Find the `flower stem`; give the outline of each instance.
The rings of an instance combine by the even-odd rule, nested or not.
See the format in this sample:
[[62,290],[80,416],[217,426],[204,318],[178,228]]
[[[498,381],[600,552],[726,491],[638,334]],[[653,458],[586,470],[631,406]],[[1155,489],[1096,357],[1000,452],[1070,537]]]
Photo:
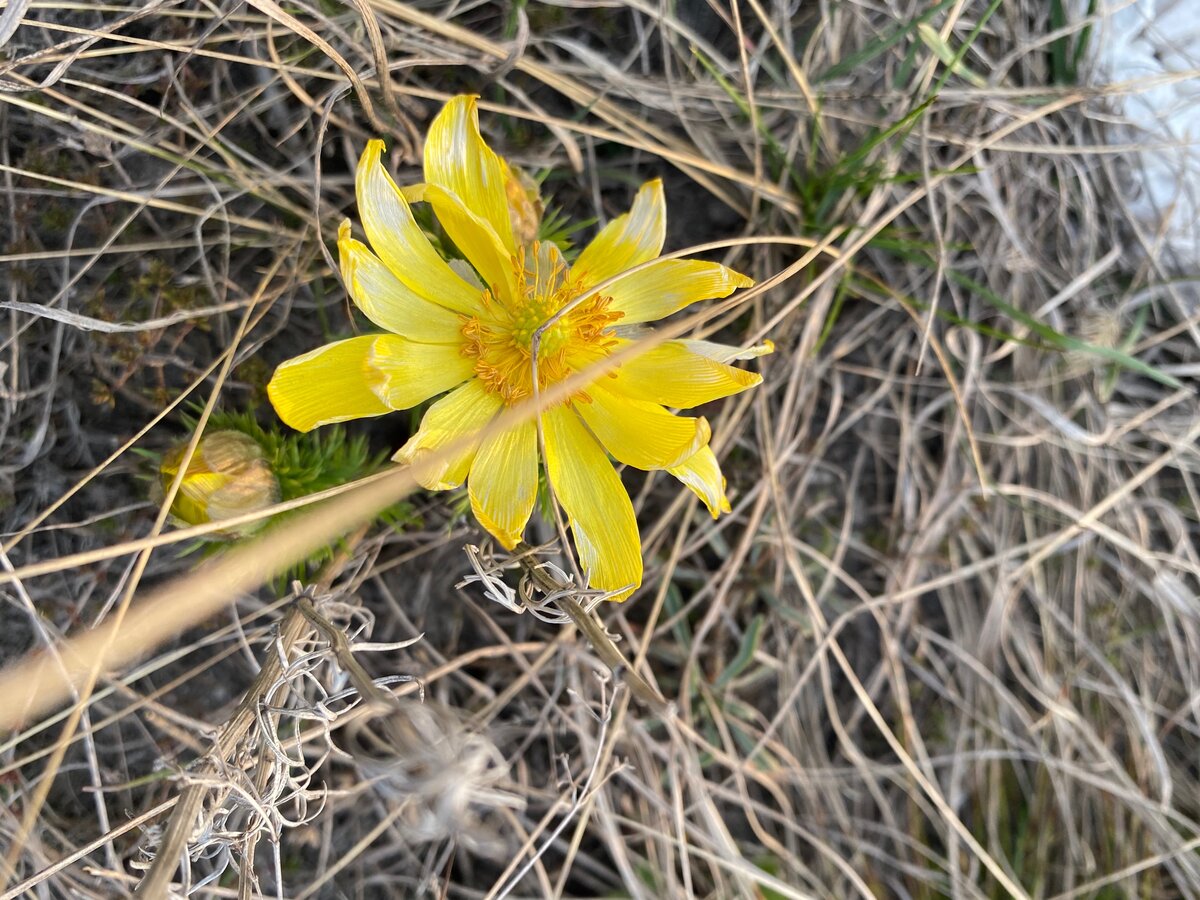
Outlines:
[[616,678],[626,683],[634,697],[665,721],[675,716],[674,706],[660,695],[656,689],[640,676],[619,649],[595,613],[587,611],[576,599],[563,593],[569,586],[554,578],[545,568],[538,566],[528,546],[522,543],[514,551],[524,571],[534,584],[545,593],[555,595],[554,603],[567,615],[592,646],[600,658]]

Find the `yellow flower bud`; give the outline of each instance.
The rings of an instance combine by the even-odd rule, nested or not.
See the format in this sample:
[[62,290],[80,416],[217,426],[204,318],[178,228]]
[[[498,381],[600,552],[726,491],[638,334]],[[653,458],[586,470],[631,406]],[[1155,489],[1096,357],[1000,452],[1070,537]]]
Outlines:
[[515,165],[505,163],[505,190],[514,237],[519,245],[530,245],[537,238],[544,211],[544,207],[537,184],[529,175]]
[[[280,485],[264,456],[262,448],[254,439],[239,431],[225,430],[215,432],[202,438],[191,460],[171,508],[171,515],[185,524],[194,525],[215,522],[264,509],[280,500]],[[160,480],[164,491],[170,486],[178,471],[186,450],[186,445],[166,453],[159,467]],[[264,520],[224,531],[214,532],[214,536],[231,538],[253,532],[265,524]]]

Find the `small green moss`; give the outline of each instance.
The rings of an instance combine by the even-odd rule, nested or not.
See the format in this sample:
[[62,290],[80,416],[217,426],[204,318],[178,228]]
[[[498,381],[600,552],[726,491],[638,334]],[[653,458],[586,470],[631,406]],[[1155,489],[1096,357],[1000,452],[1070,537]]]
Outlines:
[[41,230],[51,233],[59,233],[70,227],[74,214],[72,210],[60,203],[50,202],[41,209],[38,219],[38,224]]
[[[243,383],[249,388],[252,394],[253,401],[266,401],[266,389],[272,374],[272,368],[260,357],[254,356],[239,365],[234,371],[234,379]],[[251,405],[255,405],[252,401]]]

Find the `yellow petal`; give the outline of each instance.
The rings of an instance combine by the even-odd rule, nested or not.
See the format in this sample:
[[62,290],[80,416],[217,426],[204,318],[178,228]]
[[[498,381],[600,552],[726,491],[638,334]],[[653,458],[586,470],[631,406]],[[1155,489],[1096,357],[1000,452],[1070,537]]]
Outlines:
[[636,196],[630,211],[611,221],[582,252],[572,268],[572,277],[589,286],[597,284],[634,266],[657,258],[661,251],[665,237],[665,205],[661,180],[655,179],[643,185]]
[[623,312],[620,325],[655,321],[684,308],[697,301],[726,297],[736,289],[753,285],[752,279],[717,263],[698,260],[669,259],[656,261],[651,266],[620,279],[602,292],[612,297],[611,310]]
[[[608,388],[627,397],[677,408],[688,408],[741,392],[762,382],[760,375],[733,367],[690,350],[683,341],[668,341],[620,365],[611,381],[605,383]],[[617,350],[629,344],[627,340],[619,340]]]
[[592,432],[608,452],[620,462],[646,470],[668,468],[680,464],[708,442],[711,433],[706,419],[673,415],[657,404],[628,398],[612,393],[597,383],[585,389],[591,403],[579,402],[575,407]]
[[[208,506],[210,497],[227,483],[229,476],[216,473],[201,472],[197,474],[187,474],[181,483],[171,508],[171,513],[188,525],[204,524],[210,521]],[[167,486],[172,479],[165,479]]]
[[538,482],[537,431],[535,422],[531,420],[486,440],[480,448],[471,467],[469,479],[469,492],[473,513],[482,526],[500,541],[505,548],[511,551],[520,540],[535,504]]
[[478,271],[495,296],[508,304],[513,300],[515,276],[513,258],[487,222],[465,206],[458,196],[436,184],[427,184],[425,194],[426,200],[431,204],[438,219],[450,238],[468,260]]
[[642,581],[642,563],[639,536],[634,511],[628,495],[605,453],[569,406],[559,406],[542,413],[547,474],[556,496],[566,513],[578,555],[590,587],[604,591],[621,590],[614,600],[624,600]]
[[425,198],[426,183],[421,182],[405,185],[399,188],[401,195],[410,206],[415,203],[424,202]]
[[395,462],[413,465],[416,481],[429,490],[445,490],[457,487],[465,480],[475,457],[478,441],[470,441],[451,453],[451,445],[479,433],[502,408],[500,397],[486,390],[478,379],[473,379],[430,405],[417,432],[393,457]]
[[340,225],[338,243],[342,276],[353,301],[372,322],[381,328],[416,341],[440,343],[450,343],[460,340],[462,323],[458,315],[427,300],[404,285],[365,244],[351,237],[351,224],[348,218]]
[[438,185],[456,194],[465,205],[489,223],[508,252],[515,252],[506,188],[506,170],[504,161],[487,146],[479,132],[476,96],[453,97],[431,123],[426,139],[424,154],[425,177],[429,184]]
[[381,376],[370,366],[376,336],[362,336],[329,344],[287,361],[278,366],[267,388],[269,398],[280,418],[292,428],[305,432],[325,424],[385,414],[392,410],[372,389],[381,382]]
[[474,361],[464,356],[457,344],[428,344],[411,341],[397,335],[386,334],[375,337],[369,364],[381,376],[373,386],[377,395],[392,409],[407,409],[429,398],[459,385],[474,373]]
[[714,454],[709,446],[705,445],[682,464],[668,469],[669,473],[678,479],[695,493],[705,504],[714,518],[718,517],[721,512],[729,513],[731,508],[725,493],[726,481],[721,472]]
[[360,216],[370,244],[384,263],[406,287],[426,299],[459,313],[475,316],[482,308],[481,293],[454,273],[433,247],[414,219],[407,203],[379,159],[385,145],[380,140],[371,140],[362,154],[356,172],[356,189]]
[[681,340],[681,344],[694,353],[701,355],[722,363],[729,363],[735,361],[752,359],[772,354],[775,349],[774,341],[766,340],[761,344],[745,347],[728,345],[702,340]]
[[481,294],[485,288],[479,275],[469,263],[462,259],[448,259],[448,264],[455,273],[473,286],[478,288]]

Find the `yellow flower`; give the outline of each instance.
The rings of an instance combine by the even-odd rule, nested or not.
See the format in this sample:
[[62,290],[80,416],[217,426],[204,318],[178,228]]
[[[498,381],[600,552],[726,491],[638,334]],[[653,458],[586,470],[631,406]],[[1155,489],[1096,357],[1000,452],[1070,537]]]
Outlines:
[[[196,525],[224,520],[234,516],[262,510],[280,501],[280,485],[264,456],[263,450],[255,440],[239,431],[223,430],[204,436],[196,448],[172,505],[170,514],[187,525]],[[159,478],[164,492],[176,477],[187,446],[181,446],[166,454],[159,465]],[[263,523],[255,523],[238,529],[213,533],[219,537],[234,537],[257,530]]]
[[[386,333],[342,340],[282,363],[267,389],[280,418],[297,430],[406,409],[445,392],[428,410],[418,431],[393,458],[402,464],[442,456],[420,473],[425,487],[439,491],[467,483],[473,512],[482,525],[509,550],[520,540],[536,502],[539,462],[537,425],[534,420],[447,456],[446,448],[486,427],[503,409],[533,394],[533,335],[552,315],[573,304],[541,337],[535,369],[541,391],[626,346],[640,324],[656,321],[700,300],[724,297],[753,280],[712,261],[658,260],[665,237],[665,209],[661,181],[643,185],[629,212],[611,221],[569,266],[553,243],[532,240],[533,202],[508,165],[480,136],[475,97],[452,98],[430,126],[424,153],[425,183],[400,191],[381,163],[382,141],[369,141],[357,167],[356,184],[359,211],[370,247],[352,237],[349,219],[341,225],[338,242],[342,275],[356,306]],[[568,521],[588,585],[625,599],[642,581],[642,560],[634,508],[609,458],[643,469],[665,469],[695,492],[715,515],[730,510],[705,419],[675,415],[664,407],[689,408],[751,388],[762,378],[728,365],[736,359],[771,351],[769,345],[745,351],[705,341],[668,341],[616,368],[540,415],[547,476]],[[471,265],[444,261],[415,221],[408,203],[428,201],[442,228]],[[642,263],[652,263],[595,292],[592,288]]]

